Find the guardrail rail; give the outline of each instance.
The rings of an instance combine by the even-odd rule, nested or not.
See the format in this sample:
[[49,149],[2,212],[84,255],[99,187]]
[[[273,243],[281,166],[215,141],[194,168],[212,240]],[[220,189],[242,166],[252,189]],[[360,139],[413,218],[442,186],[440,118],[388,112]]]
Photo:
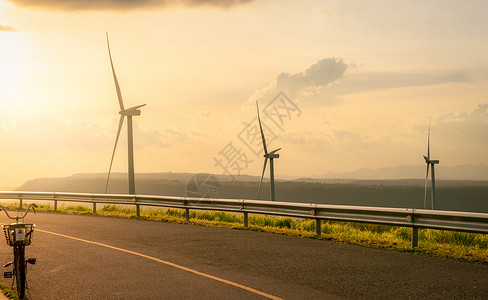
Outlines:
[[18,200],[21,207],[23,200],[31,200],[54,201],[54,210],[57,210],[58,201],[92,203],[94,214],[96,211],[97,203],[127,205],[135,205],[137,216],[140,216],[140,206],[146,206],[185,209],[186,221],[190,222],[190,210],[209,210],[242,213],[244,217],[244,226],[248,228],[248,214],[270,215],[314,219],[316,223],[316,234],[321,235],[321,224],[323,220],[355,222],[407,227],[412,228],[412,247],[418,247],[418,229],[422,228],[488,234],[488,213],[480,213],[400,208],[330,205],[290,202],[285,202],[239,199],[223,199],[141,195],[80,193],[46,192],[0,191],[0,199],[9,200]]

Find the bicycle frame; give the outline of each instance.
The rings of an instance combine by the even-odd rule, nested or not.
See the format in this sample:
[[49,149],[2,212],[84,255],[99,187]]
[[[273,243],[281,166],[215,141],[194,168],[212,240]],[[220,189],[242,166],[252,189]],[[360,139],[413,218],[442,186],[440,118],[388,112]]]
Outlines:
[[10,278],[14,277],[12,284],[12,288],[16,282],[17,293],[20,299],[23,300],[26,286],[26,281],[27,263],[35,264],[37,259],[33,258],[25,259],[25,246],[30,245],[33,231],[34,231],[35,224],[26,224],[18,220],[24,220],[31,206],[35,214],[35,207],[37,207],[36,203],[31,203],[27,208],[24,214],[20,216],[18,215],[14,217],[10,216],[10,215],[4,206],[0,205],[0,210],[4,211],[9,219],[15,220],[15,223],[8,225],[2,225],[7,242],[7,244],[13,247],[14,257],[14,261],[5,264],[4,267],[7,267],[13,264],[14,266],[13,271],[8,272],[4,272],[4,278]]

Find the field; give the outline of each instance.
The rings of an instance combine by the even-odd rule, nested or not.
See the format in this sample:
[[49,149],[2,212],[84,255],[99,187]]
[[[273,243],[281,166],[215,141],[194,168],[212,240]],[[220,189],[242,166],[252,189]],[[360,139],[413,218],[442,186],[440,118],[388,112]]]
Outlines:
[[[422,180],[364,180],[339,183],[331,181],[327,182],[283,181],[276,182],[276,201],[298,202],[324,204],[370,206],[405,208],[424,208],[424,189]],[[447,210],[488,213],[488,181],[439,181],[436,189],[437,193],[436,209]],[[96,178],[84,177],[72,177],[53,179],[48,178],[29,181],[17,190],[31,191],[104,193],[105,185],[105,178],[100,176]],[[135,182],[137,194],[177,196],[191,196],[188,192],[187,180],[183,176],[173,180],[147,177],[143,177]],[[221,180],[218,184],[220,188],[219,198],[257,199],[258,181],[227,181]],[[109,193],[127,193],[127,182],[124,176],[115,176],[110,183]],[[269,184],[264,182],[259,199],[264,200],[269,199]],[[191,174],[186,175],[189,179]]]

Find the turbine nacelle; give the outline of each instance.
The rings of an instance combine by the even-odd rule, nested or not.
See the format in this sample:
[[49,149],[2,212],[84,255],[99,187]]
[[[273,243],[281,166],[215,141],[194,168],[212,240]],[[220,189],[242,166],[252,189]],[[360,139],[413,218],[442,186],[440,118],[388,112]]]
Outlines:
[[119,112],[119,114],[126,116],[139,116],[141,114],[141,110],[140,112],[139,108],[144,106],[147,104],[142,104],[144,105],[140,105],[133,107],[127,109]]
[[271,159],[275,158],[279,158],[279,154],[275,153],[281,149],[281,148],[277,149],[272,151],[272,152],[264,154],[264,157],[267,158]]
[[428,164],[432,164],[430,165],[435,164],[439,164],[439,160],[432,160],[428,158],[428,157],[424,155],[423,158],[424,156],[425,162]]

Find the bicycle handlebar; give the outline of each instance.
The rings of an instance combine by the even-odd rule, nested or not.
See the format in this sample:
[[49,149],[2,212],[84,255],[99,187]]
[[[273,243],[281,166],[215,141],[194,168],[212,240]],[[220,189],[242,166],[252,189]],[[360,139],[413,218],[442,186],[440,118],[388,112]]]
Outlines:
[[2,205],[0,205],[0,211],[3,210],[6,214],[8,218],[13,219],[15,219],[17,223],[19,219],[24,219],[27,214],[31,206],[35,214],[36,213],[35,208],[38,206],[34,203],[31,203],[27,208],[23,216],[19,217],[20,216],[12,217],[10,216],[6,208]]

